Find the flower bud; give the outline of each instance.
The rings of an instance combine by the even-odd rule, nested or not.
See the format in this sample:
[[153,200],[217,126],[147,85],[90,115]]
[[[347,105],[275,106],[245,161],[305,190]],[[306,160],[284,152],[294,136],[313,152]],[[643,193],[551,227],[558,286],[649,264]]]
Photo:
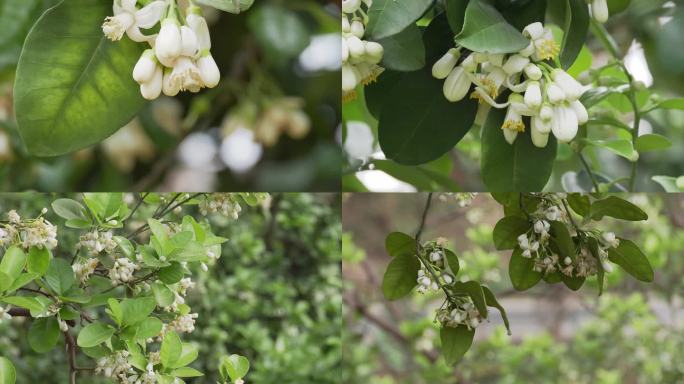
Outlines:
[[506,74],[510,76],[522,72],[525,68],[530,62],[529,58],[519,55],[511,55],[508,59],[504,65],[503,64],[503,69]]
[[565,257],[564,262],[565,265],[570,265],[572,263],[572,259],[569,257]]
[[141,94],[145,99],[149,100],[153,100],[157,99],[160,95],[162,91],[163,85],[163,71],[161,67],[157,66],[155,70],[154,74],[151,80],[140,85]]
[[549,83],[546,88],[546,93],[549,100],[552,104],[558,104],[562,102],[566,99],[566,96],[562,89],[554,83]]
[[578,99],[570,103],[571,108],[575,111],[576,114],[578,119],[578,123],[581,125],[587,123],[589,119],[588,111],[587,110],[584,106]]
[[609,273],[613,272],[614,269],[612,264],[609,260],[605,259],[604,258],[601,262],[601,264],[603,268],[606,273]]
[[575,101],[579,99],[584,92],[583,86],[576,80],[566,72],[561,69],[554,69],[551,73],[551,77],[556,84],[562,89],[566,96],[569,101]]
[[349,51],[351,57],[358,58],[364,55],[365,51],[365,47],[362,41],[358,37],[352,36],[346,38]]
[[202,81],[206,87],[211,88],[216,87],[219,83],[221,78],[220,71],[216,63],[210,53],[205,56],[201,57],[198,61],[198,66],[200,74]]
[[544,28],[542,23],[540,22],[536,22],[531,24],[530,24],[524,28],[523,33],[524,36],[530,38],[531,40],[535,40],[540,39],[544,36]]
[[463,67],[459,66],[454,68],[446,79],[443,86],[443,92],[448,101],[457,102],[461,100],[465,97],[471,86],[471,82]]
[[524,67],[524,72],[527,78],[531,80],[537,81],[541,79],[543,75],[541,69],[536,65],[532,63],[529,64]]
[[211,49],[211,38],[207,22],[205,18],[198,14],[190,12],[186,18],[186,21],[188,25],[192,30],[196,36],[199,46],[199,50],[207,50]]
[[177,21],[167,18],[162,22],[162,26],[155,44],[155,52],[157,57],[165,66],[170,67],[172,66],[174,60],[181,54],[183,46],[182,43],[181,31]]
[[609,10],[608,5],[606,0],[593,0],[591,6],[592,13],[592,17],[599,23],[604,23],[608,21],[609,15]]
[[458,60],[460,53],[456,48],[453,48],[448,51],[433,65],[432,70],[432,74],[434,78],[441,79],[445,79],[450,73],[454,68]]
[[524,95],[524,101],[527,106],[533,109],[535,109],[541,106],[543,100],[542,97],[540,83],[536,81],[530,81],[528,85]]
[[134,68],[133,75],[134,80],[140,84],[145,83],[150,81],[155,74],[157,67],[157,63],[152,49],[148,49],[144,51],[139,60]]
[[579,127],[577,116],[573,109],[568,106],[554,106],[554,115],[551,126],[554,136],[562,143],[567,143],[573,140],[577,134]]
[[376,42],[364,42],[364,49],[365,53],[373,64],[379,63],[382,59],[384,52],[382,45]]
[[353,20],[351,24],[350,31],[353,35],[359,38],[363,37],[365,33],[365,29],[363,24],[360,20],[356,19],[354,20]]
[[181,26],[181,33],[182,47],[181,56],[193,57],[199,53],[199,43],[196,35],[191,28],[185,26]]
[[351,27],[349,21],[347,17],[342,17],[342,32],[345,33],[350,33],[351,31]]
[[356,11],[360,8],[361,4],[361,0],[342,0],[342,9],[344,13],[352,13]]
[[345,63],[342,67],[342,90],[346,92],[353,91],[357,87],[359,80],[354,70],[353,66]]

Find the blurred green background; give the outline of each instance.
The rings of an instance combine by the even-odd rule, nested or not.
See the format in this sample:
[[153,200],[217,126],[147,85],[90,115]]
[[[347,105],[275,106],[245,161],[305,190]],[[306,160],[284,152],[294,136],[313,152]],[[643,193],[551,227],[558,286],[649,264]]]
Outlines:
[[[185,93],[173,98],[163,97],[148,104],[133,121],[105,142],[70,155],[54,158],[37,158],[28,154],[18,134],[12,106],[13,77],[23,42],[34,21],[57,0],[0,0],[0,191],[36,190],[41,191],[246,191],[339,191],[340,149],[333,136],[340,120],[340,88],[339,1],[319,0],[258,0],[250,10],[238,16],[206,7],[205,14],[210,24],[213,45],[212,53],[224,76],[218,88],[195,94]],[[296,111],[303,112],[310,120],[294,135],[274,130],[271,125],[260,132],[258,120],[268,114],[269,107],[283,102],[295,97]]]
[[[187,302],[199,316],[193,334],[183,334],[183,341],[198,343],[201,356],[191,365],[207,375],[187,383],[216,383],[219,358],[223,355],[235,353],[248,357],[252,368],[245,379],[247,383],[338,383],[342,358],[341,345],[342,309],[340,259],[340,238],[341,234],[339,194],[273,194],[270,206],[266,208],[244,208],[238,221],[219,215],[209,216],[214,234],[229,238],[217,264],[206,273],[198,269],[192,276],[198,285],[188,292]],[[17,383],[67,383],[68,367],[61,339],[59,347],[46,354],[38,354],[29,347],[26,336],[30,323],[25,317],[0,322],[0,350],[17,368]],[[54,200],[53,195],[33,194],[0,195],[0,213],[15,209],[23,216],[32,217]],[[57,218],[50,212],[46,217],[59,226],[58,238],[63,248],[65,244],[75,244],[82,231],[66,230],[61,219]],[[111,383],[99,378],[80,374],[78,383]],[[78,366],[94,366],[94,361],[81,354],[78,358]],[[200,217],[195,208],[185,208],[185,213]]]
[[684,347],[684,285],[681,277],[684,273],[684,195],[646,194],[622,195],[646,211],[650,218],[646,222],[626,223],[615,220],[602,220],[600,227],[632,240],[642,248],[657,272],[653,284],[642,283],[630,278],[618,268],[608,276],[603,297],[597,297],[596,280],[592,279],[577,293],[561,285],[540,284],[527,292],[513,291],[508,275],[509,252],[496,252],[492,242],[493,225],[503,216],[502,208],[487,194],[478,194],[470,208],[460,208],[456,202],[436,201],[422,238],[426,241],[438,237],[449,239],[461,262],[460,278],[479,280],[491,287],[508,314],[511,324],[512,336],[508,336],[498,313],[493,312],[489,322],[478,327],[473,346],[462,361],[453,367],[446,366],[440,353],[438,326],[433,323],[434,311],[441,302],[440,295],[413,293],[405,299],[390,303],[383,298],[380,283],[389,259],[384,250],[384,238],[390,231],[415,232],[425,202],[425,195],[389,194],[349,195],[343,204],[343,265],[345,317],[343,383],[431,383],[563,383],[640,384],[684,382],[684,360],[681,352]]

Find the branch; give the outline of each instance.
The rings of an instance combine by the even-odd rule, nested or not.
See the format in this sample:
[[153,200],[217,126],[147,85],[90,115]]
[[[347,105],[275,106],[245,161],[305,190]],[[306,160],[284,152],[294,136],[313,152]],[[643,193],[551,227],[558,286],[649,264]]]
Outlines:
[[69,363],[70,380],[69,383],[72,384],[76,384],[76,376],[78,369],[77,369],[75,360],[76,358],[76,343],[72,335],[67,331],[63,333],[64,337],[66,346],[66,351]]

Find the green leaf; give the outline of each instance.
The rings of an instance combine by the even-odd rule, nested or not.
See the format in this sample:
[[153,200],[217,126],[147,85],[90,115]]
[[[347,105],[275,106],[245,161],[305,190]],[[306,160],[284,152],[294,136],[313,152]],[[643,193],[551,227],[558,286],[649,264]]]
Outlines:
[[590,21],[590,17],[588,7],[585,0],[566,0],[566,5],[564,35],[563,42],[561,47],[560,60],[563,68],[566,69],[570,68],[579,54],[586,40]]
[[53,258],[51,261],[46,274],[45,279],[49,287],[59,295],[63,295],[72,287],[75,282],[75,277],[70,264],[66,260],[59,258]]
[[495,296],[491,290],[487,286],[481,285],[487,305],[491,307],[497,308],[501,314],[504,324],[510,336],[511,333],[509,321],[505,310],[503,306],[498,302]]
[[33,246],[29,250],[27,265],[27,271],[42,276],[46,274],[52,257],[50,250],[45,247],[40,248]]
[[420,267],[420,261],[412,254],[403,254],[395,257],[391,260],[384,274],[382,284],[382,290],[386,299],[391,300],[396,300],[408,295],[417,284],[417,274]]
[[135,247],[131,241],[126,238],[122,236],[114,236],[113,239],[117,243],[119,248],[123,253],[126,257],[134,261],[136,260]]
[[[598,296],[601,296],[603,291],[604,281],[605,272],[601,263],[597,261],[597,278],[598,292]],[[598,261],[600,260],[599,251],[599,247],[598,240],[593,237],[589,237],[587,241],[589,250],[593,257]]]
[[0,271],[6,274],[9,278],[10,284],[19,276],[23,269],[26,263],[26,256],[20,247],[13,246],[8,248],[5,253],[0,262]]
[[483,181],[490,192],[507,192],[511,191],[526,192],[541,191],[547,183],[551,175],[557,151],[557,141],[551,134],[546,148],[538,148],[533,145],[529,131],[519,134],[513,145],[509,144],[505,139],[501,128],[504,122],[505,110],[491,110],[482,131],[482,154],[481,165]]
[[425,50],[420,29],[413,24],[399,33],[382,39],[378,41],[383,47],[384,51],[382,64],[385,68],[398,71],[413,71],[421,69],[425,66]]
[[672,146],[672,142],[666,137],[661,135],[655,134],[645,134],[638,137],[637,139],[635,148],[639,153],[646,152],[658,151],[667,149]]
[[465,325],[460,325],[457,327],[448,327],[443,326],[440,330],[440,335],[442,350],[445,360],[448,365],[452,365],[459,361],[471,347],[473,341],[475,330],[473,329],[468,329]]
[[193,344],[187,343],[182,343],[182,349],[181,354],[179,358],[175,363],[172,368],[184,367],[188,365],[197,359],[199,351],[197,347]]
[[630,161],[634,161],[636,157],[638,160],[638,153],[635,151],[631,140],[624,139],[608,140],[600,140],[582,139],[583,143],[608,150]]
[[455,38],[455,42],[470,50],[477,52],[494,54],[509,53],[517,52],[525,48],[529,45],[529,40],[522,35],[517,29],[508,23],[495,7],[482,0],[471,0],[466,9],[464,25],[462,30]]
[[133,118],[144,103],[137,85],[130,74],[142,52],[143,46],[126,38],[118,42],[111,42],[103,34],[101,28],[102,20],[111,14],[111,4],[98,0],[68,0],[47,11],[36,23],[26,39],[17,70],[14,88],[15,111],[20,133],[30,153],[40,156],[55,156],[81,149],[104,140]]
[[84,348],[94,347],[110,339],[115,332],[115,329],[108,325],[98,322],[90,324],[81,330],[76,341],[78,346]]
[[158,282],[152,283],[152,289],[156,302],[159,307],[167,307],[171,305],[175,300],[175,296],[173,292],[164,284]]
[[567,227],[564,223],[557,221],[550,221],[550,228],[551,238],[558,248],[559,253],[562,257],[561,258],[569,257],[574,260],[576,256],[576,251],[574,242],[569,232]]
[[371,40],[377,40],[399,33],[420,18],[428,9],[432,4],[433,0],[374,0],[367,13],[369,17],[369,22],[366,31],[366,36],[369,36]]
[[173,370],[171,373],[173,376],[180,377],[200,377],[205,375],[201,372],[193,368],[189,367],[184,367]]
[[620,238],[620,245],[616,248],[610,248],[608,252],[609,254],[609,260],[619,265],[627,272],[638,280],[645,282],[652,282],[654,278],[654,272],[648,260],[641,250],[632,241]]
[[177,333],[172,331],[167,333],[165,335],[161,345],[160,356],[161,362],[164,367],[168,368],[172,367],[179,359],[181,355],[182,349],[182,343]]
[[272,61],[278,63],[283,63],[287,60],[295,57],[301,53],[310,42],[310,35],[305,24],[296,13],[285,7],[275,4],[262,6],[250,13],[248,20],[248,24],[254,35],[268,58]]
[[570,193],[567,197],[567,201],[572,210],[578,214],[584,217],[588,216],[591,208],[591,203],[589,197],[585,195],[578,193]]
[[667,109],[684,110],[684,98],[676,98],[672,99],[669,99],[662,102],[658,104],[658,108],[665,109]]
[[162,321],[157,318],[153,317],[149,317],[138,324],[135,336],[137,340],[146,340],[146,339],[158,336],[162,329],[163,324]]
[[174,284],[178,282],[183,278],[184,274],[183,268],[180,263],[176,262],[172,262],[170,266],[166,267],[160,269],[157,275],[161,281],[167,284]]
[[458,273],[460,268],[459,261],[459,260],[455,253],[448,249],[444,250],[447,263],[448,265],[451,270],[452,273],[455,277]]
[[408,72],[399,77],[394,77],[396,84],[386,88],[386,93],[382,94],[383,102],[379,120],[378,132],[380,145],[387,158],[404,165],[418,165],[437,159],[452,149],[465,135],[470,130],[477,111],[477,103],[473,100],[465,100],[458,103],[451,103],[443,96],[443,82],[433,78],[427,69],[413,72]]
[[144,297],[128,299],[124,299],[120,304],[122,315],[122,326],[129,326],[137,324],[146,319],[154,310],[156,306],[155,297],[149,296],[148,297]]
[[[39,277],[39,275],[34,273],[21,273],[7,289],[8,292],[11,293],[23,287]],[[8,281],[9,283],[9,278]]]
[[466,9],[468,4],[468,0],[446,0],[446,13],[449,25],[454,34],[460,33],[463,28],[464,21]]
[[11,286],[12,282],[9,276],[5,273],[0,271],[0,293],[6,290]]
[[517,238],[531,229],[532,225],[528,220],[518,216],[506,216],[497,222],[493,230],[493,239],[496,250],[503,250],[514,249],[518,244]]
[[642,221],[648,219],[648,215],[637,206],[623,199],[613,196],[609,196],[608,198],[594,202],[591,207],[591,218],[596,221],[600,220],[605,216],[607,216],[623,220],[634,221]]
[[579,290],[582,286],[586,280],[585,277],[571,277],[564,274],[560,273],[561,279],[566,286],[572,290],[575,291]]
[[666,192],[671,193],[675,193],[680,192],[684,190],[678,187],[677,182],[678,178],[666,176],[652,176],[652,180],[660,185]]
[[224,356],[221,360],[220,371],[221,375],[226,378],[230,378],[232,382],[242,378],[246,376],[250,368],[250,363],[246,357],[234,354],[227,357]]
[[197,3],[202,4],[213,7],[220,10],[235,14],[238,14],[247,10],[254,4],[255,0],[196,0]]
[[31,325],[28,332],[28,340],[29,344],[33,350],[39,353],[44,353],[53,349],[58,341],[60,334],[60,329],[56,318],[52,317],[40,318],[35,320]]
[[482,317],[486,319],[488,316],[487,306],[483,290],[481,285],[474,281],[468,281],[466,282],[454,282],[453,287],[454,291],[458,293],[467,293],[471,298],[475,306]]
[[4,357],[0,357],[0,384],[15,384],[16,378],[16,371],[11,361]]
[[516,290],[521,291],[527,290],[537,284],[542,279],[542,273],[534,271],[534,261],[530,258],[524,258],[522,255],[522,251],[518,246],[513,252],[509,264],[509,275],[513,286]]
[[387,251],[388,255],[393,257],[403,255],[414,255],[416,252],[416,243],[414,238],[407,234],[400,232],[391,232],[386,238],[385,243],[385,247]]
[[8,297],[5,297],[0,300],[6,303],[23,308],[27,309],[32,312],[41,312],[45,307],[42,301],[36,297],[26,296],[12,296]]
[[54,201],[51,205],[54,212],[59,216],[67,220],[72,219],[82,219],[86,217],[86,212],[85,207],[75,200],[63,198]]

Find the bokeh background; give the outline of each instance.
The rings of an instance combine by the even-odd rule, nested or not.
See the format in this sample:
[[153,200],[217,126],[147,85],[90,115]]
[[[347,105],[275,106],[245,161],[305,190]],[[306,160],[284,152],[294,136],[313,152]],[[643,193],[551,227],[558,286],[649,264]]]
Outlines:
[[[480,174],[480,130],[474,128],[451,152],[439,159],[419,167],[408,167],[382,161],[385,157],[377,143],[377,123],[358,102],[343,105],[346,127],[344,184],[347,191],[366,190],[392,192],[429,191],[452,191],[456,190],[485,191]],[[624,55],[626,65],[631,74],[646,87],[638,93],[640,98],[646,101],[651,94],[663,99],[684,97],[684,51],[677,48],[684,46],[684,0],[607,0],[611,7],[618,7],[631,3],[625,11],[613,15],[605,26]],[[679,177],[684,174],[684,110],[658,110],[648,114],[640,124],[640,134],[657,133],[672,140],[672,147],[664,151],[641,154],[636,191],[651,192],[663,192],[663,188],[651,179],[655,176]],[[568,145],[560,145],[554,172],[545,190],[554,191],[588,189],[589,180],[579,160]],[[612,180],[628,175],[632,163],[604,149],[585,150],[598,173],[607,176]],[[579,61],[591,61],[592,70],[601,67],[610,61],[610,55],[593,33],[589,33],[586,45],[587,50],[580,55]],[[633,119],[621,94],[610,97],[597,108],[592,109],[594,113],[613,115],[631,126]],[[622,138],[615,128],[607,125],[593,125],[589,127],[593,138],[604,140]],[[605,84],[621,76],[617,71],[605,71]],[[563,22],[550,13],[546,21],[562,27]],[[586,73],[578,78],[585,81],[590,76]],[[524,3],[530,0],[503,1]]]
[[[12,107],[13,78],[23,42],[32,25],[44,11],[59,0],[0,0],[0,190],[11,191],[35,190],[44,191],[241,191],[339,191],[340,149],[333,136],[340,120],[340,45],[339,0],[257,0],[252,8],[239,16],[205,7],[205,15],[210,23],[213,46],[212,51],[224,77],[218,88],[195,94],[186,93],[173,98],[163,97],[147,105],[134,120],[105,142],[67,156],[43,159],[29,156],[18,135]],[[287,104],[298,117],[296,127],[269,125],[270,107]]]
[[[183,341],[197,343],[201,355],[191,366],[204,372],[207,376],[186,381],[190,383],[216,383],[219,357],[235,353],[249,357],[251,369],[245,380],[249,383],[316,383],[327,384],[338,383],[342,358],[341,344],[342,310],[340,258],[340,197],[336,194],[272,194],[269,205],[259,208],[244,208],[238,221],[219,215],[209,216],[213,232],[229,239],[218,262],[205,273],[198,269],[192,274],[197,286],[188,292],[187,302],[199,316],[194,333],[182,335]],[[17,383],[40,383],[59,384],[67,382],[68,366],[61,338],[57,347],[46,354],[38,354],[29,347],[26,336],[31,322],[24,318],[16,318],[9,321],[0,322],[0,352],[17,366]],[[23,216],[31,217],[55,200],[51,195],[35,194],[0,195],[0,213],[15,209]],[[66,230],[57,233],[60,244],[76,244],[80,231]],[[113,383],[98,377],[79,375],[78,383],[91,384]],[[78,366],[93,367],[95,362],[81,354],[78,358]],[[46,217],[63,228],[63,221],[49,212]],[[189,207],[184,212],[200,218],[195,208]]]
[[343,383],[409,384],[435,383],[564,383],[639,384],[684,382],[684,309],[682,276],[684,271],[684,196],[672,194],[639,194],[622,196],[643,208],[650,216],[647,222],[629,223],[606,219],[601,222],[601,228],[631,239],[642,248],[656,271],[653,284],[640,283],[618,269],[608,276],[604,294],[598,298],[595,279],[590,279],[580,291],[574,293],[561,284],[549,285],[542,283],[524,293],[512,289],[507,270],[510,252],[497,252],[492,245],[492,227],[503,215],[502,209],[489,194],[478,194],[470,207],[462,208],[455,201],[442,202],[435,198],[422,238],[426,241],[440,236],[449,239],[461,262],[459,278],[478,280],[490,287],[506,310],[511,323],[512,336],[508,336],[498,313],[490,310],[490,322],[478,327],[473,346],[462,361],[453,367],[446,366],[440,353],[438,326],[433,323],[434,311],[441,303],[440,295],[413,293],[400,301],[388,302],[383,298],[380,283],[389,259],[384,250],[384,238],[392,231],[415,233],[425,202],[426,194],[356,194],[346,196],[343,205],[344,351]]

